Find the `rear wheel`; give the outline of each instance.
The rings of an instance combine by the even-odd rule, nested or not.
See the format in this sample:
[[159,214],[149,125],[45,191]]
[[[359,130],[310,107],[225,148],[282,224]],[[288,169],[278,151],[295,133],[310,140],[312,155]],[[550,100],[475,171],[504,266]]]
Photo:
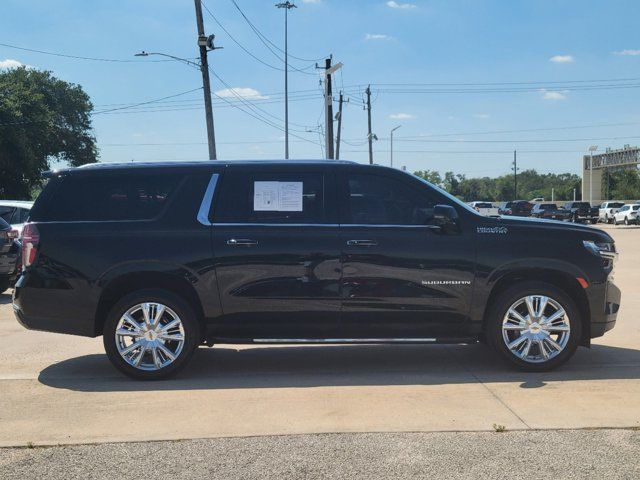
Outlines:
[[135,292],[121,299],[111,310],[104,326],[103,339],[105,350],[109,359],[118,370],[131,377],[143,380],[161,379],[173,375],[187,364],[198,345],[200,337],[199,325],[193,310],[181,297],[164,290],[149,289]]
[[564,363],[575,353],[581,337],[582,323],[574,302],[565,292],[553,285],[541,282],[525,282],[513,286],[498,296],[489,309],[486,327],[488,340],[501,357],[520,369],[526,371],[546,371],[557,367]]

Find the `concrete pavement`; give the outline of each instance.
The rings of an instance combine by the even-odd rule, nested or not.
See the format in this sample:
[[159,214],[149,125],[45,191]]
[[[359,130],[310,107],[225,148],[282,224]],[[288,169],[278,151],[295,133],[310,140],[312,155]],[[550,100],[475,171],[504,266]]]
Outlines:
[[606,227],[615,238],[622,255],[616,269],[616,281],[624,295],[616,329],[596,341],[591,350],[581,348],[569,364],[553,373],[525,374],[508,369],[484,346],[331,346],[255,347],[227,346],[199,350],[191,366],[176,379],[143,384],[123,377],[112,368],[104,355],[101,340],[26,331],[14,320],[8,294],[0,296],[0,446],[48,445],[62,443],[109,442],[337,432],[415,432],[492,430],[495,423],[511,430],[640,426],[640,294],[636,293],[640,280],[639,227]]
[[195,479],[210,478],[247,480],[252,479],[363,479],[436,478],[482,480],[500,479],[579,480],[640,479],[640,464],[637,460],[640,449],[640,432],[627,430],[565,431],[421,433],[362,434],[332,434],[209,439],[203,440],[87,445],[26,449],[0,449],[0,478],[5,480],[39,478],[50,480],[137,478],[170,479]]

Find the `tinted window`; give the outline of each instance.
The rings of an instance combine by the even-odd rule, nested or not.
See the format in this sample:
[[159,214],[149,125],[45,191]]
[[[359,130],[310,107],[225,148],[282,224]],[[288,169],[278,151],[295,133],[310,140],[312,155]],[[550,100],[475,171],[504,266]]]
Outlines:
[[131,174],[79,176],[70,176],[64,179],[46,209],[46,221],[99,221],[152,219],[159,215],[181,179],[180,176],[165,174],[145,174]]
[[479,202],[474,205],[477,208],[493,208],[493,205],[490,203],[483,202]]
[[395,179],[381,176],[362,174],[347,175],[348,193],[349,197],[347,202],[344,223],[357,224],[390,225],[428,225],[433,223],[433,214],[434,206],[442,201],[425,189],[421,191]]
[[10,223],[14,208],[12,207],[4,206],[0,206],[0,218],[5,221],[5,222]]
[[214,223],[272,223],[276,224],[289,223],[325,223],[324,192],[324,176],[320,173],[257,173],[237,171],[226,172],[223,178],[220,193],[216,200]]

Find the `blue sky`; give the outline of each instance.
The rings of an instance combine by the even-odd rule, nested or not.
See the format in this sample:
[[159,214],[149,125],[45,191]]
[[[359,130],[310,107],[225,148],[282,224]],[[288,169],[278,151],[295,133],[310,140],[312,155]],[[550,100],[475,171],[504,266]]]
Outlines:
[[[552,172],[579,171],[581,154],[593,143],[602,149],[640,143],[640,38],[637,34],[640,1],[474,1],[298,0],[289,17],[290,54],[311,60],[330,54],[345,66],[334,78],[334,90],[345,89],[350,99],[344,110],[342,157],[366,163],[366,113],[362,104],[364,87],[372,83],[375,163],[389,164],[389,130],[397,125],[394,165],[416,169],[451,170],[471,176],[507,174],[516,148],[520,167]],[[81,84],[93,100],[97,112],[164,97],[201,87],[200,72],[186,64],[133,57],[141,49],[192,58],[196,57],[194,8],[192,0],[31,0],[4,0],[0,20],[0,43],[69,55],[140,61],[128,63],[81,60],[24,51],[0,45],[0,65],[9,66],[15,61],[51,72],[68,81]],[[94,125],[102,161],[206,159],[207,151],[201,90],[161,102],[94,115]],[[283,126],[283,66],[254,33],[230,0],[203,0],[205,4],[231,35],[255,56],[277,69],[264,66],[239,48],[205,10],[205,28],[224,49],[209,53],[210,64],[219,78],[212,77],[212,89],[232,104],[248,109],[226,90],[222,80],[274,124]],[[224,159],[283,157],[283,133],[218,99],[213,103],[219,158]],[[307,140],[291,137],[291,158],[321,158],[319,124],[323,122],[320,79],[309,61],[291,60],[293,66],[304,70],[289,73],[291,132]],[[283,11],[274,8],[275,1],[235,0],[247,16],[266,37],[278,46],[283,46]],[[537,129],[545,130],[504,133],[485,133]]]

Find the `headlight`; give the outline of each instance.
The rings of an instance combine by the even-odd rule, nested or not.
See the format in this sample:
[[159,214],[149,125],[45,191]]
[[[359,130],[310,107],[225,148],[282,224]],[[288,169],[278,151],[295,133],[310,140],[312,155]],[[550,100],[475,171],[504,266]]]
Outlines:
[[606,242],[597,242],[590,240],[584,240],[583,244],[586,249],[595,255],[603,258],[609,260],[613,261],[617,258],[617,254],[614,243]]

